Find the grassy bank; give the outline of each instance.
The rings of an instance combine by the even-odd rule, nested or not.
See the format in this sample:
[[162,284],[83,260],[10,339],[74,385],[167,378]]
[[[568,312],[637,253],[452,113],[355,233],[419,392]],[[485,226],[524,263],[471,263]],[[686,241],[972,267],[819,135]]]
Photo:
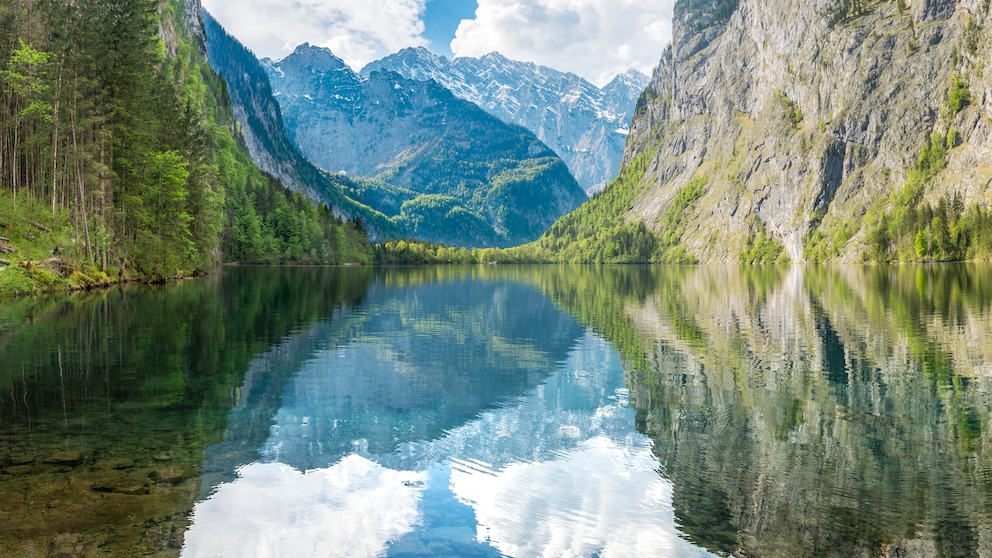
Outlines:
[[58,291],[79,290],[110,284],[125,279],[136,279],[123,274],[116,268],[108,268],[106,273],[90,266],[79,265],[78,248],[71,213],[58,209],[53,220],[51,206],[39,204],[29,196],[14,197],[9,191],[0,191],[0,297]]

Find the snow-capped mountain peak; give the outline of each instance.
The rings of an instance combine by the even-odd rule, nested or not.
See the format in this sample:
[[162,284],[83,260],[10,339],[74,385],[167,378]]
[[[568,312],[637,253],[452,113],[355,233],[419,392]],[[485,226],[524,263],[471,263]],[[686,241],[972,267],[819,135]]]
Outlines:
[[456,96],[474,103],[506,122],[525,126],[560,155],[582,187],[591,193],[599,189],[616,176],[622,159],[626,137],[616,131],[627,129],[638,98],[650,79],[633,69],[619,75],[607,86],[599,88],[579,76],[530,63],[512,60],[497,52],[487,54],[479,58],[457,57],[452,60],[434,54],[424,47],[405,49],[367,66],[360,73],[366,77],[376,70],[393,71],[408,79],[422,81],[433,80],[452,91]]

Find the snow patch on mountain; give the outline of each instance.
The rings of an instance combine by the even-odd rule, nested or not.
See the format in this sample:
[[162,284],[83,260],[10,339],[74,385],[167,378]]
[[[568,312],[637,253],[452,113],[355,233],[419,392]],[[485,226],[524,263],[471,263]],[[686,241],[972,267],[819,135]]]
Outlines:
[[461,57],[450,60],[422,48],[409,48],[370,64],[360,72],[365,78],[375,71],[393,71],[410,80],[423,81],[432,80],[447,88],[458,97],[474,103],[505,122],[520,125],[530,130],[564,160],[580,185],[590,194],[601,189],[619,173],[627,136],[619,131],[628,129],[638,99],[650,79],[634,69],[619,75],[602,89],[576,75],[529,63],[510,60],[498,53],[492,53],[479,58]]

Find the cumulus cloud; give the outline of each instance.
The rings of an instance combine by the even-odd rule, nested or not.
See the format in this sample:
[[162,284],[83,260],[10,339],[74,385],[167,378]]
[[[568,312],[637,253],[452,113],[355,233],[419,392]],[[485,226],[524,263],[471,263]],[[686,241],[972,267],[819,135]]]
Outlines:
[[663,48],[671,41],[671,23],[674,0],[513,0],[479,0],[475,18],[462,21],[451,44],[455,56],[478,56],[497,51],[509,58],[531,62],[580,75],[599,85],[604,85],[616,75],[632,67],[648,75],[658,63]]
[[576,450],[554,461],[513,464],[497,472],[452,467],[451,489],[460,500],[475,509],[478,522],[477,537],[480,542],[487,542],[507,556],[585,556],[622,557],[640,555],[648,548],[654,555],[710,558],[714,556],[692,545],[679,534],[672,505],[672,485],[657,473],[658,464],[646,440],[633,447],[620,445],[606,437],[598,437],[582,442]]
[[296,46],[304,42],[328,48],[352,67],[358,70],[367,63],[407,47],[425,45],[423,16],[426,0],[307,0],[244,0],[237,2],[226,0],[203,0],[203,5],[228,31],[251,49],[257,56],[280,59],[292,52]]
[[419,505],[427,473],[400,472],[385,469],[366,459],[352,455],[327,469],[303,473],[281,463],[252,464],[240,469],[238,480],[220,486],[209,499],[196,504],[181,556],[185,558],[203,558],[221,556],[255,556],[262,557],[291,556],[303,558],[352,557],[373,557],[382,555],[390,542],[413,530],[420,520]]

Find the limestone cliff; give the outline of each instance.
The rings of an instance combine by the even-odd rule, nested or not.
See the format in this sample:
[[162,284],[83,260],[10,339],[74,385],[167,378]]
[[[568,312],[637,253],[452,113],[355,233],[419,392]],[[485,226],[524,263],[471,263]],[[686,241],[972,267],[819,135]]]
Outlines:
[[985,65],[991,53],[988,1],[920,0],[841,2],[834,0],[680,0],[675,9],[673,47],[667,51],[640,101],[627,144],[625,167],[642,153],[654,153],[641,184],[643,190],[624,217],[659,230],[680,189],[691,183],[704,185],[702,194],[690,206],[680,244],[702,262],[733,261],[766,237],[782,247],[793,261],[815,259],[863,260],[868,253],[871,231],[880,227],[932,137],[946,147],[946,157],[928,178],[920,196],[924,202],[959,195],[964,204],[987,207],[992,200],[992,75]]

